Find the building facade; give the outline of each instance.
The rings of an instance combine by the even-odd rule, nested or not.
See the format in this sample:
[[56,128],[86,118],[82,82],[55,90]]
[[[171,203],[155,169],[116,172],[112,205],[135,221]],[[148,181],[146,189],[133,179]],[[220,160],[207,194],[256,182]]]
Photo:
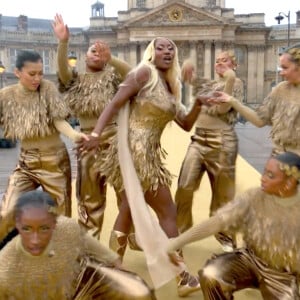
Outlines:
[[[225,8],[225,0],[128,0],[128,10],[118,12],[118,17],[105,17],[105,7],[99,0],[91,6],[90,26],[86,28],[71,28],[70,48],[77,56],[77,67],[80,71],[84,71],[84,58],[88,46],[97,40],[104,40],[109,44],[113,53],[133,66],[139,62],[146,46],[154,37],[163,36],[171,39],[178,45],[180,62],[187,58],[193,59],[199,77],[215,78],[214,67],[215,57],[223,50],[234,50],[238,61],[237,76],[243,80],[245,88],[245,97],[247,104],[254,105],[260,103],[278,81],[278,56],[281,49],[286,47],[288,32],[290,37],[290,45],[300,41],[300,11],[296,12],[297,16],[296,24],[284,25],[278,25],[270,27],[265,26],[263,13],[258,13],[238,15],[234,13],[234,8]],[[17,52],[22,49],[34,49],[42,54],[44,61],[44,71],[46,76],[51,79],[56,80],[56,53],[57,41],[53,34],[51,26],[51,20],[33,19],[27,16],[11,17],[0,15],[0,59],[6,68],[4,84],[9,84],[15,81],[13,73]]]

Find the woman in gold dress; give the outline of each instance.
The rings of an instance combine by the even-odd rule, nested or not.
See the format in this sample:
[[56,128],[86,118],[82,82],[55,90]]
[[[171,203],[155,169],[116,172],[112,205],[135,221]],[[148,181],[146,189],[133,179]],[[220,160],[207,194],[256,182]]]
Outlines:
[[233,292],[246,288],[258,288],[264,300],[299,300],[300,252],[300,194],[299,190],[300,170],[300,156],[291,152],[285,152],[271,157],[267,162],[261,180],[261,187],[250,189],[218,210],[213,217],[193,227],[178,237],[170,241],[168,252],[172,260],[176,263],[175,250],[191,242],[203,239],[223,229],[236,230],[243,234],[245,245],[231,252],[213,256],[199,272],[201,285],[205,300],[222,300],[233,299]]
[[[224,105],[203,106],[196,122],[194,134],[181,167],[175,199],[177,210],[177,224],[180,232],[183,232],[191,227],[193,223],[192,212],[192,205],[194,192],[198,189],[205,171],[207,173],[212,191],[212,196],[210,208],[210,215],[214,214],[216,210],[233,199],[235,192],[235,166],[238,149],[238,142],[236,133],[234,127],[237,117],[237,112],[232,108],[230,104],[222,104]],[[193,64],[186,61],[182,67],[183,79],[192,85],[194,94],[200,93],[203,96],[208,96],[215,91],[225,91],[229,94],[234,96],[238,101],[243,101],[243,83],[235,74],[235,70],[237,66],[236,59],[233,52],[229,51],[223,51],[217,56],[215,64],[215,70],[219,77],[217,81],[210,81],[195,77]],[[234,244],[234,237],[219,233],[216,238],[221,242],[224,249],[230,249]]]
[[8,186],[0,205],[0,239],[1,241],[14,226],[11,212],[18,197],[24,192],[41,187],[50,194],[58,204],[59,213],[69,216],[71,215],[71,169],[69,156],[65,145],[60,136],[61,132],[75,142],[86,136],[74,130],[65,119],[69,116],[69,110],[62,100],[57,89],[53,83],[43,78],[43,63],[40,54],[34,51],[22,51],[17,55],[15,75],[19,78],[19,83],[3,88],[0,92],[0,120],[6,137],[20,142],[20,152],[17,166],[9,179]]
[[[124,255],[127,242],[127,237],[133,220],[138,243],[145,253],[150,273],[156,287],[162,285],[176,274],[171,270],[162,247],[167,243],[167,237],[174,237],[178,235],[176,223],[176,209],[170,191],[171,175],[164,165],[163,160],[166,154],[160,145],[160,138],[165,126],[174,119],[182,128],[189,130],[192,126],[201,108],[201,104],[197,100],[187,115],[181,104],[181,95],[180,72],[176,45],[171,41],[165,38],[155,38],[146,49],[142,61],[135,69],[130,72],[113,99],[100,116],[88,142],[79,145],[80,152],[95,149],[99,142],[98,138],[105,127],[116,114],[118,114],[118,136],[108,149],[106,159],[99,167],[107,177],[109,182],[118,189],[122,198],[119,213],[112,232],[110,244],[120,255]],[[176,270],[181,273],[178,278],[178,292],[180,296],[184,296],[199,289],[198,280],[184,271]],[[146,203],[152,208],[158,217],[159,225],[153,218],[147,207]]]
[[116,299],[123,300],[152,300],[156,299],[153,293],[142,279],[135,274],[121,269],[121,260],[117,254],[86,233],[79,225],[76,220],[62,216],[58,216],[58,208],[56,204],[48,193],[36,190],[24,193],[19,198],[14,209],[14,214],[16,225],[19,235],[6,245],[0,253],[0,291],[1,299],[6,300],[12,299],[17,300],[82,300],[101,299],[112,300]]
[[[85,72],[78,74],[73,68],[68,65],[68,55],[69,32],[68,27],[64,23],[62,16],[57,14],[52,24],[53,30],[59,41],[57,53],[58,68],[58,72],[60,87],[64,95],[64,99],[69,107],[73,116],[79,120],[80,127],[80,131],[89,135],[96,124],[98,117],[113,97],[117,90],[118,86],[130,69],[128,64],[112,56],[108,45],[102,42],[97,42],[89,47],[85,59]],[[80,224],[91,232],[94,237],[100,238],[106,203],[106,196],[107,184],[106,179],[95,166],[95,163],[103,153],[103,150],[107,148],[116,132],[116,123],[113,119],[106,127],[102,135],[101,146],[98,150],[97,157],[91,153],[87,154],[78,161],[78,170],[76,178],[76,192],[78,208],[78,216]]]

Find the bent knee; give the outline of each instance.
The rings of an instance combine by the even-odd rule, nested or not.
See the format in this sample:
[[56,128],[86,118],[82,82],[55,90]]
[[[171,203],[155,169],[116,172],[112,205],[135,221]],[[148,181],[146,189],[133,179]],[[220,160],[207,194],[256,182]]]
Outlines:
[[206,266],[201,270],[199,272],[199,276],[201,280],[201,278],[205,281],[209,280],[210,281],[217,281],[217,277],[218,279],[220,275],[220,273],[218,269],[217,266],[211,264]]

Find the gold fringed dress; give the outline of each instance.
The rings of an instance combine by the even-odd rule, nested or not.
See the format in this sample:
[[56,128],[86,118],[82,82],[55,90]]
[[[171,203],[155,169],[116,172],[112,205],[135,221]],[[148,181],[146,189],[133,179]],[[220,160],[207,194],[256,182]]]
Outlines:
[[[163,131],[167,124],[174,119],[177,113],[179,113],[178,105],[175,101],[174,96],[168,93],[160,80],[152,91],[144,91],[135,97],[130,104],[129,127],[128,139],[131,154],[135,168],[143,190],[145,192],[149,190],[156,191],[159,185],[170,186],[172,178],[171,174],[164,165],[164,161],[166,154],[160,143],[160,139]],[[118,157],[118,142],[116,138],[109,148],[105,152],[105,160],[98,166],[107,177],[109,182],[119,191],[123,191],[124,188],[120,171]]]
[[90,236],[83,233],[76,220],[61,216],[59,217],[50,243],[42,255],[38,256],[33,256],[27,252],[23,247],[19,236],[13,239],[0,253],[0,298],[4,300],[85,300],[97,299],[110,300],[152,300],[156,298],[147,285],[140,277],[133,273],[112,267],[112,262],[118,258],[118,255],[102,245],[96,240]]

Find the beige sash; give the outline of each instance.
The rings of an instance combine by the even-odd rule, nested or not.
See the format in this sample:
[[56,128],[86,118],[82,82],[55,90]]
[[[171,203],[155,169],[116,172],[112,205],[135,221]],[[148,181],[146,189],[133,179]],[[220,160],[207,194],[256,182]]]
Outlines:
[[171,263],[166,251],[168,242],[168,238],[155,217],[151,212],[145,200],[141,185],[135,169],[129,148],[128,137],[129,101],[120,109],[118,117],[118,152],[119,162],[125,190],[128,200],[135,229],[136,236],[139,244],[145,253],[148,268],[154,287],[158,288],[168,282],[185,269],[184,265],[177,267]]

